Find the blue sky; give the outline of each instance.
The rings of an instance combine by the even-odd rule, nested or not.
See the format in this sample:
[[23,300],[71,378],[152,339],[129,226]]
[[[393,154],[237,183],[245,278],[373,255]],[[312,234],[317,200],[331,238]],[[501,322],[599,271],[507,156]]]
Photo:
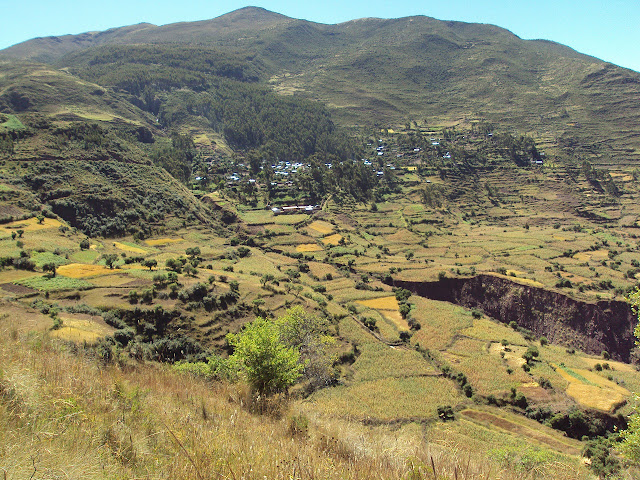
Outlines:
[[397,0],[393,1],[371,0],[326,0],[321,2],[293,0],[248,0],[243,1],[165,0],[108,0],[103,2],[64,0],[0,0],[0,49],[39,36],[73,34],[144,22],[160,25],[174,22],[209,19],[248,5],[259,6],[292,17],[323,23],[337,23],[361,17],[397,18],[412,15],[424,15],[440,19],[494,24],[508,29],[523,39],[548,39],[567,45],[579,51],[640,72],[640,0],[491,0]]

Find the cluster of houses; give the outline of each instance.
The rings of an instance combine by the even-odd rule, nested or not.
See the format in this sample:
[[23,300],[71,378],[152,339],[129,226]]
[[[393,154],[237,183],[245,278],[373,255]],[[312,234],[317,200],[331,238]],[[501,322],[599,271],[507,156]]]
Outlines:
[[292,206],[272,207],[271,210],[274,215],[288,214],[295,213],[312,213],[321,209],[320,205],[303,205],[299,206]]

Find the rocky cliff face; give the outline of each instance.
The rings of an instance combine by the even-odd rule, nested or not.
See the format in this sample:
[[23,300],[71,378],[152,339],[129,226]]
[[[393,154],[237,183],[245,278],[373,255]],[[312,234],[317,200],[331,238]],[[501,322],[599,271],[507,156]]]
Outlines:
[[635,346],[633,331],[638,320],[628,303],[620,301],[600,301],[596,303],[583,302],[553,291],[517,283],[501,277],[489,275],[480,275],[472,278],[449,278],[434,282],[394,281],[394,286],[406,288],[415,294],[431,299],[451,302],[469,308],[478,308],[487,315],[507,324],[514,320],[519,326],[529,329],[539,336],[546,336],[551,342],[573,346],[591,354],[599,354],[606,349],[614,358],[629,362],[631,349]]

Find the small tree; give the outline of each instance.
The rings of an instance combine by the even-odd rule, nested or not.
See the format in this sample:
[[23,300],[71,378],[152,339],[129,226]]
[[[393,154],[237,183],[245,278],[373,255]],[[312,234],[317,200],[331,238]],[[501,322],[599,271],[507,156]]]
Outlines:
[[39,213],[36,218],[38,223],[39,224],[43,224],[45,218],[43,214]]
[[297,349],[285,345],[280,336],[280,329],[274,322],[259,317],[247,325],[239,334],[227,334],[228,343],[235,348],[232,358],[241,365],[253,390],[260,395],[269,395],[286,390],[291,385],[298,379],[304,367],[299,361],[300,354]]
[[103,257],[106,266],[113,270],[115,262],[119,259],[117,254],[104,254]]
[[42,267],[43,272],[50,272],[52,278],[56,276],[57,265],[55,263],[51,262],[52,263],[47,263],[42,266]]
[[147,267],[150,270],[157,266],[157,260],[153,259],[148,259],[143,262],[143,266]]
[[86,238],[82,240],[79,245],[81,250],[88,250],[90,247],[90,242],[88,238]]

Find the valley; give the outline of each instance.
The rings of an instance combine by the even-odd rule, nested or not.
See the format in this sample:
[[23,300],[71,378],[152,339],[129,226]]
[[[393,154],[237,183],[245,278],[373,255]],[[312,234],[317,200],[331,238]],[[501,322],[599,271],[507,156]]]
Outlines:
[[[637,75],[551,43],[524,41],[497,27],[427,19],[361,20],[333,26],[314,24],[255,9],[244,9],[210,21],[159,27],[143,24],[113,32],[52,39],[36,39],[0,52],[0,431],[3,437],[0,465],[7,477],[61,478],[82,471],[89,478],[381,478],[635,478],[639,466],[624,455],[620,434],[635,411],[635,392],[640,392],[633,300],[640,272]],[[262,318],[286,331],[288,321],[308,330],[297,345],[304,373],[278,392],[259,391],[236,361],[242,334]]]

